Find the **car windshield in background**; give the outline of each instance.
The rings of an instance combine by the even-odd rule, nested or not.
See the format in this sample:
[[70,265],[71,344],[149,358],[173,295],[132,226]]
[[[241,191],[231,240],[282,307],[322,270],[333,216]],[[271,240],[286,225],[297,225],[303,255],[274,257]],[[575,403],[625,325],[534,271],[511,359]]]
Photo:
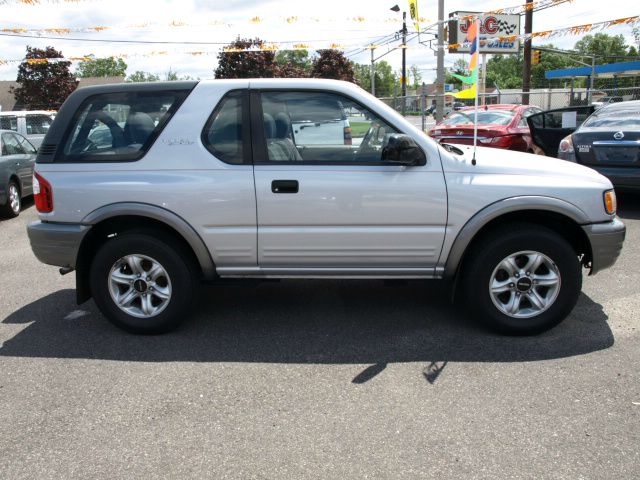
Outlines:
[[[477,123],[480,125],[508,125],[515,115],[515,111],[497,110],[477,110]],[[453,114],[447,118],[442,122],[442,125],[455,125],[474,124],[474,111],[470,110],[463,111],[465,112],[460,111]]]
[[581,125],[586,128],[609,127],[614,128],[640,130],[640,109],[636,106],[632,108],[607,108],[597,111],[593,114]]

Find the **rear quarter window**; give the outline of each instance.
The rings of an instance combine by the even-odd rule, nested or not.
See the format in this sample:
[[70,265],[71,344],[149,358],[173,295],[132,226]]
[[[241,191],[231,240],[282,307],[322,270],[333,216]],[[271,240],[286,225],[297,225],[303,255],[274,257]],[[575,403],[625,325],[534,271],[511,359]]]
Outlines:
[[134,161],[143,157],[187,95],[187,91],[166,91],[146,92],[123,92],[99,94],[87,98],[80,106],[73,117],[63,139],[63,147],[56,157],[56,161],[79,162],[101,162]]

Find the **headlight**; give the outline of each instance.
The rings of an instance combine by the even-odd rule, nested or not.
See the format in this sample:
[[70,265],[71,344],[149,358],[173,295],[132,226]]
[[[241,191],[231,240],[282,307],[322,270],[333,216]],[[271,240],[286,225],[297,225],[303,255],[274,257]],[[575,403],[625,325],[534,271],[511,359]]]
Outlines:
[[562,139],[559,145],[558,154],[558,158],[565,160],[574,162],[576,161],[574,148],[572,139],[572,135],[568,135],[568,136]]
[[604,192],[603,198],[604,200],[604,205],[606,213],[610,215],[615,215],[617,208],[617,201],[616,196],[614,190],[609,190]]

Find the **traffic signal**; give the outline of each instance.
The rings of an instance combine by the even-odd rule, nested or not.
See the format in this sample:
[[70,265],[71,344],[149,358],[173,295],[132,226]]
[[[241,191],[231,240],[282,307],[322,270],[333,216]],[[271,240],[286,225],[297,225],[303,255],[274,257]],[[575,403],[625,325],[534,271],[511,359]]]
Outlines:
[[537,50],[532,50],[531,57],[531,65],[538,65],[540,62],[541,55],[541,51]]

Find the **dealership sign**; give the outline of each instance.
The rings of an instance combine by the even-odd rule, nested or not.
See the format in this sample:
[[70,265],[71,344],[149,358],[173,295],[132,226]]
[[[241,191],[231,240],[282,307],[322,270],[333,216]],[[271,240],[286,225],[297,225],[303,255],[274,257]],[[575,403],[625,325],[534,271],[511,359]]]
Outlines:
[[498,54],[503,53],[517,53],[519,49],[519,42],[516,38],[507,40],[502,37],[520,35],[520,16],[516,14],[481,14],[475,12],[458,11],[449,14],[449,34],[448,41],[449,45],[456,45],[456,48],[449,48],[449,53],[470,53],[470,45],[465,44],[468,29],[476,16],[480,15],[480,53]]

